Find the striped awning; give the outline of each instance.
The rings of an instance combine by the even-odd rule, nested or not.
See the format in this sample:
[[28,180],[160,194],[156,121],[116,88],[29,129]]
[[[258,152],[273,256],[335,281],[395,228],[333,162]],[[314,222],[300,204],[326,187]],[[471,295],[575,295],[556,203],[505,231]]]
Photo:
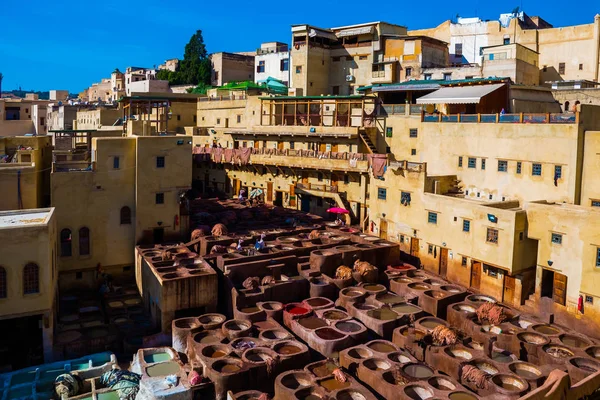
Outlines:
[[363,27],[347,29],[336,32],[335,34],[338,38],[342,37],[355,36],[363,34],[369,34],[373,31],[373,26],[365,26],[367,27]]
[[417,99],[417,104],[480,104],[481,98],[506,85],[503,83],[501,84],[481,85],[471,86],[443,87],[431,93]]
[[311,28],[308,35],[310,37],[316,37],[316,36],[325,38],[331,40],[337,40],[337,37],[333,33],[317,29],[313,29]]

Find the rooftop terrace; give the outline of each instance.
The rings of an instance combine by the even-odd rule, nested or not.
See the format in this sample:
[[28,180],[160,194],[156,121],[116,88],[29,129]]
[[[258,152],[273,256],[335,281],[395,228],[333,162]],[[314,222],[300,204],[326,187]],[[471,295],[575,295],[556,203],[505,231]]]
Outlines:
[[37,226],[46,225],[50,219],[53,212],[54,212],[54,208],[44,208],[42,209],[34,209],[11,211],[4,211],[0,212],[0,229],[15,228]]

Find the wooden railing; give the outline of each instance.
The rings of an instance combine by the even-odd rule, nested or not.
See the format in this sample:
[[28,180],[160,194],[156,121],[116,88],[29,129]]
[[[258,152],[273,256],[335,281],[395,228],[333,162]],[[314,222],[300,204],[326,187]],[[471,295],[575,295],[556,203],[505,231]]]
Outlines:
[[52,165],[52,172],[74,172],[72,171],[79,172],[93,172],[95,169],[95,163],[88,161],[80,161],[78,162],[54,162]]
[[330,151],[322,152],[314,150],[279,149],[259,148],[252,149],[252,154],[261,155],[269,155],[278,156],[295,157],[329,159],[348,160],[355,159],[358,161],[367,161],[367,154],[361,153],[335,152]]
[[297,188],[300,189],[310,190],[317,191],[333,193],[339,193],[338,190],[338,186],[336,185],[317,184],[311,183],[303,183],[297,182],[296,185]]
[[435,114],[430,114],[422,113],[422,122],[458,123],[510,123],[533,124],[579,124],[579,113],[529,113],[507,114],[450,114],[446,115],[441,113]]

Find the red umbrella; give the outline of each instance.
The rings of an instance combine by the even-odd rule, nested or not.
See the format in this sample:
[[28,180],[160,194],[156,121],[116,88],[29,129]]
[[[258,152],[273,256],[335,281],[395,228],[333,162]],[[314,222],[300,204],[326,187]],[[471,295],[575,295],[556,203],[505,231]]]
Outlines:
[[332,207],[327,210],[327,212],[339,214],[348,214],[349,212],[349,211],[343,208],[337,207]]

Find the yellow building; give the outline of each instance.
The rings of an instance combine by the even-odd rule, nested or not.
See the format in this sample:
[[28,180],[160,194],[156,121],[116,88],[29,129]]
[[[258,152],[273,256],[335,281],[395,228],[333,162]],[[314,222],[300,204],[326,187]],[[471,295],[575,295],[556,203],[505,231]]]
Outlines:
[[48,130],[46,117],[48,100],[39,100],[36,95],[28,95],[27,99],[0,99],[0,136],[21,136],[27,134],[37,134],[41,135],[46,134]]
[[49,205],[50,185],[50,172],[52,156],[52,137],[47,135],[40,136],[20,136],[0,137],[0,190],[3,194],[0,198],[0,210],[9,210],[45,207]]
[[97,266],[117,276],[124,273],[131,275],[134,262],[134,245],[145,243],[160,243],[167,240],[178,239],[187,228],[180,219],[180,196],[191,187],[191,147],[189,139],[175,136],[145,137],[135,136],[112,138],[91,138],[87,136],[90,158],[79,161],[54,161],[52,176],[52,204],[55,205],[60,247],[59,266],[61,288],[67,288],[75,285],[93,287],[96,278],[95,274]]
[[96,130],[101,129],[104,127],[111,127],[116,124],[119,127],[114,129],[119,129],[123,123],[118,120],[122,117],[122,112],[115,108],[97,108],[99,109],[84,110],[79,110],[76,115],[76,123],[73,129],[80,130]]
[[[0,366],[9,367],[14,370],[52,360],[54,313],[57,277],[56,226],[55,210],[51,208],[0,212],[0,242],[2,246],[0,261],[0,330],[11,333],[3,336],[3,344],[0,353]],[[4,365],[8,360],[12,360],[13,365]]]

